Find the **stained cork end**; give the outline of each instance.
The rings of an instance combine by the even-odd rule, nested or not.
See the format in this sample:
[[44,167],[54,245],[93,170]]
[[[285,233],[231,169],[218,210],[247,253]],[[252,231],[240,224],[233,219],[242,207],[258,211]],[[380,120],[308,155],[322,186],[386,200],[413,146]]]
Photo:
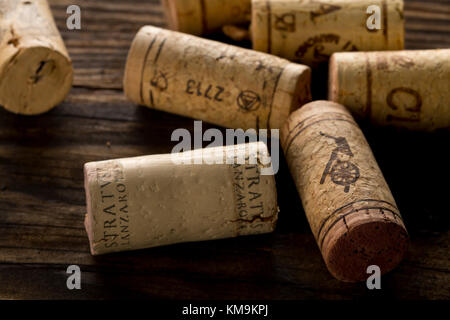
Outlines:
[[377,213],[371,212],[367,213],[359,213],[351,216],[345,217],[345,221],[341,220],[334,226],[324,240],[322,250],[323,257],[330,272],[333,276],[342,281],[351,282],[364,281],[368,278],[367,268],[372,265],[378,266],[383,275],[395,268],[402,260],[408,247],[409,238],[405,228],[400,221],[394,221],[392,217],[387,217],[388,213],[384,217],[380,217]]
[[73,72],[71,62],[69,58],[59,52],[47,47],[27,47],[18,49],[5,64],[0,75],[0,104],[6,109],[16,114],[29,115],[38,115],[46,112],[62,102],[70,90],[72,85]]

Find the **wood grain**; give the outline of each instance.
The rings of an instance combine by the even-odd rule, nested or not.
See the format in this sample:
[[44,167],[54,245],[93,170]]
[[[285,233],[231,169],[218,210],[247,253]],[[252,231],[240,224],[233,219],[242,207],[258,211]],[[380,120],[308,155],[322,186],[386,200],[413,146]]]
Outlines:
[[[137,106],[126,100],[122,92],[122,77],[127,52],[134,34],[145,23],[164,27],[165,21],[158,1],[144,0],[75,1],[71,0],[50,0],[53,12],[74,63],[75,85],[66,101],[50,113],[36,117],[20,117],[0,109],[0,299],[85,299],[136,298],[215,299],[362,299],[369,298],[392,299],[450,299],[450,247],[448,196],[448,161],[445,155],[450,136],[448,132],[425,134],[364,127],[365,132],[394,195],[413,241],[407,257],[397,270],[382,278],[382,290],[375,292],[367,290],[364,284],[345,284],[334,279],[327,271],[306,220],[295,188],[284,161],[277,179],[281,211],[279,224],[274,234],[262,236],[179,245],[98,257],[91,257],[83,224],[85,209],[82,166],[85,162],[113,158],[170,152],[174,144],[170,140],[171,132],[177,128],[194,128],[191,120]],[[450,48],[450,1],[429,1],[406,1],[406,43],[408,48]],[[82,31],[70,31],[65,28],[66,7],[76,3],[82,8]],[[72,264],[80,265],[82,272],[82,290],[69,291],[66,287],[66,268]]]

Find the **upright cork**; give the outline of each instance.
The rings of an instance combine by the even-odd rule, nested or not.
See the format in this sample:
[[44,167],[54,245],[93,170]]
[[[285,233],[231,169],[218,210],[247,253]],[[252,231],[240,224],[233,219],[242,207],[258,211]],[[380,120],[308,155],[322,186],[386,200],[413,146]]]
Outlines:
[[231,25],[247,23],[250,21],[251,9],[251,0],[163,0],[163,4],[170,29],[186,33],[197,35],[209,34],[218,30],[227,25]]
[[[305,0],[301,1],[285,0],[252,0],[252,28],[253,49],[266,52],[294,61],[314,66],[327,61],[333,52],[349,51],[399,50],[404,48],[404,31],[403,0],[397,0]],[[371,15],[367,13],[369,7],[374,8],[380,14],[377,20],[372,19],[376,13],[370,9]],[[374,24],[378,19],[379,25]]]
[[408,235],[394,199],[363,134],[348,111],[341,105],[327,101],[317,101],[308,104],[292,114],[281,133],[281,141],[288,164],[301,198],[310,225],[326,264],[331,274],[339,280],[353,282],[368,279],[367,266],[377,265],[383,274],[394,268],[402,259],[408,245]]
[[310,100],[310,68],[269,55],[185,34],[149,26],[145,26],[139,31],[134,40],[129,53],[124,78],[124,89],[126,94],[133,102],[157,109],[209,122],[223,127],[249,129],[280,129],[291,112]]
[[26,115],[34,115],[43,113],[48,111],[63,101],[72,86],[72,63],[53,19],[50,9],[46,0],[0,0],[0,105],[14,113]]
[[369,119],[373,124],[385,126],[390,125],[415,130],[432,131],[438,129],[450,129],[450,49],[439,49],[437,50],[422,50],[356,53],[337,53],[333,55],[330,62],[329,81],[329,99],[345,105],[360,119]]
[[[224,147],[200,149],[175,155],[179,158],[174,159],[174,154],[148,156],[89,163],[85,164],[85,184],[88,212],[86,216],[85,223],[91,246],[91,253],[95,255],[167,245],[177,243],[218,239],[273,232],[278,217],[277,197],[274,176],[262,174],[263,164],[268,162],[269,157],[266,145],[261,142]],[[184,163],[177,162],[184,158]]]

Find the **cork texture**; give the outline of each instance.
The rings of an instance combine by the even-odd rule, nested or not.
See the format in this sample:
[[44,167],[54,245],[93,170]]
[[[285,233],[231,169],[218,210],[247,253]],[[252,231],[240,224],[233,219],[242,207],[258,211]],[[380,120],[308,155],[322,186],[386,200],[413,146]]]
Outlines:
[[71,88],[73,73],[71,61],[54,21],[46,0],[0,0],[0,105],[14,113],[29,115],[41,114],[51,109],[63,101]]
[[378,265],[383,273],[388,272],[400,262],[407,248],[408,235],[395,201],[364,136],[348,111],[342,106],[333,102],[317,101],[308,104],[292,114],[281,133],[281,142],[288,164],[301,198],[310,225],[329,271],[338,279],[344,281],[359,281],[367,279],[367,266]]
[[249,129],[280,129],[290,113],[311,99],[310,88],[311,71],[308,67],[269,55],[193,36],[149,26],[145,26],[139,31],[132,45],[128,56],[124,80],[124,89],[128,98],[137,103],[161,110],[209,122],[223,127]]
[[85,165],[85,183],[87,202],[87,213],[85,223],[93,255],[146,248],[184,242],[209,240],[273,232],[276,223],[278,212],[274,175],[261,175],[262,166],[259,161],[251,163],[250,158],[257,159],[268,156],[267,148],[264,143],[259,142],[234,146],[196,150],[184,153],[185,159],[207,158],[215,160],[224,158],[223,152],[234,152],[236,157],[243,155],[246,164],[225,164],[188,164],[175,165],[171,155],[157,155],[90,163]]
[[170,29],[195,35],[199,35],[208,34],[220,30],[223,26],[246,23],[250,21],[251,11],[251,0],[163,0],[163,5]]
[[450,129],[450,49],[439,49],[435,50],[416,50],[394,51],[359,53],[335,53],[330,61],[329,84],[329,99],[345,105],[359,118],[368,119],[376,125],[400,127],[413,130],[432,131],[438,129]]
[[[288,0],[252,0],[252,31],[253,49],[260,51],[270,53],[293,61],[315,66],[328,60],[333,52],[348,51],[400,50],[404,48],[404,31],[403,0],[328,0],[324,1],[306,0],[302,1]],[[367,20],[370,15],[366,13],[367,8],[372,5],[378,6],[380,10],[380,30],[371,30],[367,29]]]

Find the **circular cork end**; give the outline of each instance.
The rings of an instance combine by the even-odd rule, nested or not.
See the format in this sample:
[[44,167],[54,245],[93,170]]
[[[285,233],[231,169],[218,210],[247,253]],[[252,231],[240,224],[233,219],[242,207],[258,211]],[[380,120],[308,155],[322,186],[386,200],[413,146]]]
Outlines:
[[175,31],[178,31],[195,35],[201,35],[207,30],[204,30],[204,9],[200,0],[163,0],[162,2],[166,19],[168,24],[168,28]]
[[46,47],[32,47],[28,48],[20,48],[3,67],[3,70],[0,76],[0,104],[6,109],[16,114],[31,115],[35,115],[45,113],[63,101],[70,90],[72,85],[73,70],[70,59],[58,52]]
[[370,276],[367,272],[367,268],[372,265],[376,265],[380,268],[381,274],[385,274],[397,266],[403,258],[408,246],[409,238],[406,230],[403,224],[400,220],[396,221],[392,218],[381,218],[374,216],[374,213],[361,213],[346,217],[335,224],[326,237],[323,243],[322,252],[324,259],[329,270],[333,276],[342,281],[351,282],[364,281]]

